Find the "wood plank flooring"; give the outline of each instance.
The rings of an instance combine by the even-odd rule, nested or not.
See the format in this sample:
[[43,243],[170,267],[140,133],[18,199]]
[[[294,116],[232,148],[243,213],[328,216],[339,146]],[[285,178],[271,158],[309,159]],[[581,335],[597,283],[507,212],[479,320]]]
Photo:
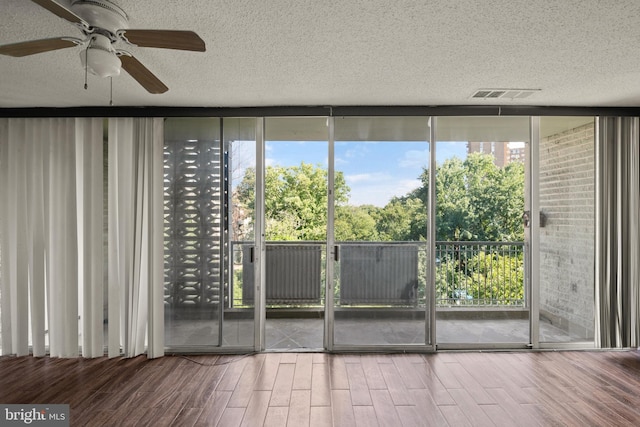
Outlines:
[[640,426],[640,351],[598,352],[554,352],[503,352],[487,353],[387,354],[266,353],[251,355],[170,356],[153,360],[140,357],[129,359],[64,359],[17,357],[0,357],[0,403],[65,403],[70,405],[72,425],[85,426],[170,426],[411,426]]

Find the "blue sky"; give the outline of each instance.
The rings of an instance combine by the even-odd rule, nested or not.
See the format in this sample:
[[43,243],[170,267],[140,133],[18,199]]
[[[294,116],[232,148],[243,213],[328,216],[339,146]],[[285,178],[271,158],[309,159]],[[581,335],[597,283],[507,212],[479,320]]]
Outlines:
[[[429,145],[424,142],[335,142],[335,169],[342,172],[351,191],[350,205],[370,204],[383,207],[393,196],[403,196],[420,185],[418,178],[429,161]],[[272,165],[289,166],[298,165],[302,162],[327,166],[328,146],[326,142],[313,141],[309,142],[267,141],[265,156],[267,166]],[[437,158],[438,164],[450,157],[456,156],[462,159],[466,158],[466,142],[437,142]]]

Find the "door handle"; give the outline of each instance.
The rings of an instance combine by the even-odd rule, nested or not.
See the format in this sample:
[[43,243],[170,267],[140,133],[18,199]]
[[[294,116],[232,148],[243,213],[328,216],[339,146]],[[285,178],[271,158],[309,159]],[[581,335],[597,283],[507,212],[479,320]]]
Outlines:
[[[522,216],[523,224],[525,228],[529,228],[531,224],[531,212],[527,210],[527,211],[524,212]],[[546,222],[547,218],[544,212],[540,211],[539,216],[539,226],[540,228],[544,228],[546,226]]]
[[254,263],[254,249],[255,249],[252,245],[250,248],[250,252],[249,256],[250,260],[250,263]]
[[339,247],[340,246],[336,245],[334,247],[334,261],[338,262],[339,260]]

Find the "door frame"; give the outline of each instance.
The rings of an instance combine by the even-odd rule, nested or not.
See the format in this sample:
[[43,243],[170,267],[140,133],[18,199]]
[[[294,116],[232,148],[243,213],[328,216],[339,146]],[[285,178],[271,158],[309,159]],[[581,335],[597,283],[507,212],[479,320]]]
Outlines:
[[525,211],[528,202],[530,216],[530,226],[525,228],[525,248],[529,249],[525,253],[525,278],[527,289],[529,293],[529,305],[530,347],[537,350],[540,346],[539,338],[540,276],[540,215],[539,180],[540,116],[530,116],[530,142],[526,145],[525,180]]
[[266,254],[265,231],[265,184],[265,141],[264,137],[265,125],[265,121],[263,117],[257,117],[256,122],[255,138],[256,140],[256,167],[255,200],[255,223],[254,227],[255,239],[254,277],[254,296],[255,300],[254,315],[254,349],[258,352],[265,352],[266,344],[266,293],[264,292],[266,280],[266,265],[265,260]]
[[324,322],[324,334],[323,341],[325,350],[330,352],[334,350],[334,314],[335,264],[337,257],[335,241],[335,196],[334,192],[335,184],[335,139],[334,128],[335,124],[334,117],[327,117],[328,133],[328,167],[327,176],[328,178],[327,205],[326,261],[325,272],[325,299]]

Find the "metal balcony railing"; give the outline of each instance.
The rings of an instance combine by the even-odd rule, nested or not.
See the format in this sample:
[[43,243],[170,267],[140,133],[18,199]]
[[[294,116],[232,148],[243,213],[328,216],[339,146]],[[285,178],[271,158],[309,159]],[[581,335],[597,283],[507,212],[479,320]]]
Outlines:
[[480,307],[495,306],[501,306],[522,307],[526,305],[524,273],[524,250],[525,246],[523,242],[450,242],[438,241],[436,245],[436,306],[476,306]]
[[[266,305],[321,305],[322,275],[322,254],[325,244],[317,242],[271,242],[266,244]],[[242,305],[253,305],[254,291],[253,246],[246,245],[242,246]]]
[[[438,241],[436,245],[435,258],[436,306],[441,307],[526,307],[524,263],[524,242],[452,242]],[[334,296],[337,305],[356,305],[413,306],[426,304],[425,291],[427,276],[427,242],[339,242],[339,262],[336,268],[336,292]],[[266,262],[267,300],[268,304],[321,304],[324,299],[324,242],[268,242]],[[253,247],[245,242],[233,242],[232,247],[235,269],[242,268],[232,278],[232,289],[237,289],[232,305],[253,305]]]

